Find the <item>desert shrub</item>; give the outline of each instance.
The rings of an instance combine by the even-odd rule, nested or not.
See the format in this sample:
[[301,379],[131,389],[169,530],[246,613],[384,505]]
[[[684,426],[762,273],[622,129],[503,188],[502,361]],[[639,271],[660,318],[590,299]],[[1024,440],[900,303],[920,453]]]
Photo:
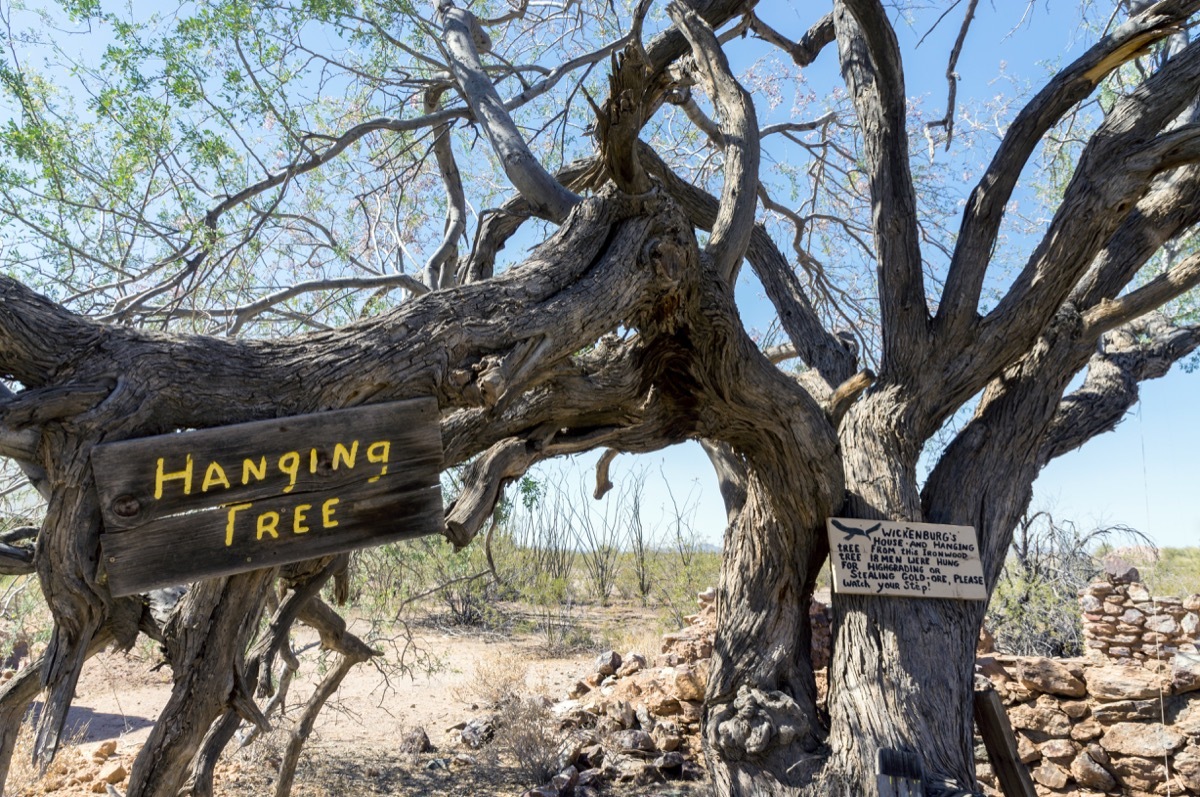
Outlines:
[[1179,597],[1200,593],[1200,547],[1193,546],[1156,549],[1157,556],[1155,560],[1144,565],[1137,563],[1144,580],[1155,595]]
[[547,655],[558,656],[594,648],[596,642],[589,629],[582,623],[575,593],[574,581],[567,579],[553,578],[548,575],[538,576],[528,582],[525,597],[531,608],[535,631],[544,637],[544,648]]
[[531,698],[517,698],[508,702],[498,714],[495,740],[493,744],[497,752],[509,759],[523,778],[533,785],[539,785],[548,781],[559,771],[563,750],[563,737],[559,731],[557,722],[547,707],[539,700]]
[[697,593],[717,584],[720,572],[721,560],[720,550],[703,542],[695,527],[695,519],[698,503],[696,494],[692,491],[681,503],[664,477],[670,502],[666,512],[663,545],[656,559],[662,577],[658,578],[657,597],[664,610],[667,623],[675,627],[683,625],[685,617],[695,612]]
[[1068,657],[1083,654],[1083,641],[1078,592],[1098,575],[1102,566],[1094,553],[1102,550],[1104,544],[1123,537],[1145,543],[1145,536],[1124,525],[1081,530],[1075,523],[1057,521],[1045,511],[1023,517],[1014,533],[1013,546],[988,608],[988,622],[998,649],[1011,654]]
[[489,709],[505,706],[518,699],[524,690],[528,671],[528,661],[519,656],[491,654],[482,656],[474,662],[470,676],[463,685],[454,690],[454,697],[462,703],[478,703]]

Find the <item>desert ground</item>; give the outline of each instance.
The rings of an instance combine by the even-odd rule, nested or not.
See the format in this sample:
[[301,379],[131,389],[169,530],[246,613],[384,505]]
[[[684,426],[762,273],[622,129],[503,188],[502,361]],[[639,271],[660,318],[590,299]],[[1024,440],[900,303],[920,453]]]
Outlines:
[[[658,651],[663,622],[661,616],[630,601],[606,607],[583,607],[574,619],[588,643],[566,650],[548,648],[545,636],[533,630],[465,628],[443,624],[436,613],[382,630],[377,620],[355,619],[350,629],[385,649],[385,657],[355,667],[322,711],[300,761],[292,794],[305,797],[375,795],[476,795],[517,796],[537,786],[501,741],[473,749],[461,742],[457,728],[515,693],[548,703],[565,699],[572,685],[592,671],[599,649]],[[135,757],[171,691],[171,675],[152,643],[143,640],[128,653],[106,652],[87,662],[68,721],[69,745],[45,774],[39,774],[28,764],[28,728],[18,748],[9,787],[14,795],[109,793],[105,781],[114,783],[118,794]],[[216,795],[271,794],[290,725],[329,664],[302,630],[294,643],[302,666],[293,680],[283,717],[273,717],[273,731],[242,747],[232,742],[216,772]],[[706,781],[692,770],[691,779],[608,786],[606,793],[628,795],[697,795],[706,793]],[[404,742],[420,729],[428,736],[430,749],[417,752]],[[504,616],[520,616],[520,607],[503,607]]]

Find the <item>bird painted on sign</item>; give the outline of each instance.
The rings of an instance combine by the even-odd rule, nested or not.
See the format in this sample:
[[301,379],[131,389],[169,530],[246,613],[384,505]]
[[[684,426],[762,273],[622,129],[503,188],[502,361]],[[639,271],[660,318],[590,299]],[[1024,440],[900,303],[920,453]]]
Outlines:
[[832,525],[846,535],[844,539],[847,541],[856,536],[860,536],[870,541],[871,539],[870,535],[876,531],[881,527],[882,523],[877,523],[869,528],[865,529],[860,529],[844,525],[836,519],[831,519]]

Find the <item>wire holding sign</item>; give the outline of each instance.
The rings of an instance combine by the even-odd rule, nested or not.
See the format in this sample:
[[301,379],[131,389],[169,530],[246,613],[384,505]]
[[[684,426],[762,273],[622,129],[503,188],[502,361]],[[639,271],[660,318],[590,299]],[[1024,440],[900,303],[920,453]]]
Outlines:
[[975,531],[972,527],[916,523],[829,518],[827,524],[831,553],[834,592],[888,596],[987,600],[987,595]]

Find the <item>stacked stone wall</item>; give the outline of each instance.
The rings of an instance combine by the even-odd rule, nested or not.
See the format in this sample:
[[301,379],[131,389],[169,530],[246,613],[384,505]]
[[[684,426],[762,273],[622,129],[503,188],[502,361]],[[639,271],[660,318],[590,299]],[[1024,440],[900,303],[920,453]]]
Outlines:
[[1143,583],[1114,583],[1107,580],[1093,583],[1080,592],[1085,648],[1089,656],[1114,660],[1169,661],[1179,651],[1195,655],[1200,634],[1200,594],[1182,598],[1152,596]]
[[[1185,598],[1155,597],[1139,579],[1137,570],[1118,560],[1108,564],[1105,576],[1078,593],[1086,651],[1083,659],[1054,659],[997,655],[979,660],[977,670],[989,679],[1002,698],[1017,740],[1020,758],[1029,768],[1039,794],[1184,795],[1200,795],[1200,655],[1197,650],[1200,621],[1200,594]],[[978,775],[990,794],[1001,794],[982,746],[977,757]]]
[[[1074,659],[998,656],[980,660],[980,668],[1001,695],[1017,740],[1020,759],[1028,766],[1039,795],[1099,794],[1141,797],[1148,795],[1200,795],[1200,656],[1179,651],[1170,662],[1128,660],[1116,662],[1097,657]],[[977,748],[977,774],[991,796],[1001,794],[982,745]]]

